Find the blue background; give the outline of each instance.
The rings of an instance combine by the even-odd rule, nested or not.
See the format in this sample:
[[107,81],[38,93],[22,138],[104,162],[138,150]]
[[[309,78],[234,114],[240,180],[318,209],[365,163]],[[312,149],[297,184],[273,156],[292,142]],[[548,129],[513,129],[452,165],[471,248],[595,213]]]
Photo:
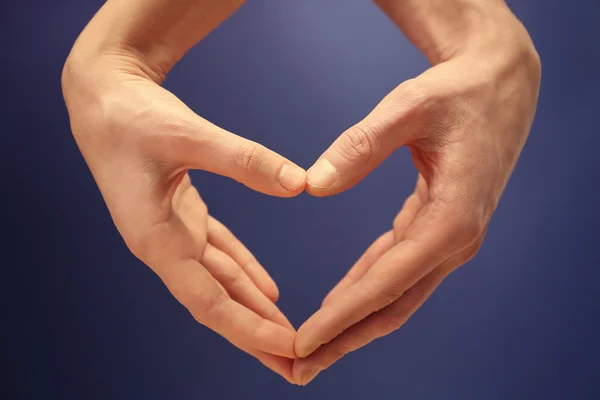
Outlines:
[[[230,399],[247,398],[322,399],[600,399],[600,276],[599,235],[600,131],[598,127],[600,76],[600,1],[514,0],[508,2],[529,30],[543,59],[543,80],[537,117],[529,140],[490,227],[486,241],[477,258],[451,276],[403,329],[345,358],[305,388],[291,386],[209,330],[195,323],[148,268],[131,256],[112,223],[97,188],[71,136],[60,89],[60,71],[72,43],[102,2],[98,0],[4,1],[0,7],[2,130],[0,142],[2,227],[0,284],[2,368],[0,394],[1,399]],[[261,142],[307,168],[338,134],[361,118],[394,86],[426,69],[427,62],[369,0],[253,1],[197,46],[174,70],[165,84],[195,110],[220,126]],[[193,177],[212,213],[228,225],[258,257],[278,282],[282,295],[279,305],[297,326],[316,310],[322,298],[371,242],[391,226],[392,219],[415,183],[415,171],[405,150],[400,150],[363,182],[347,193],[322,200],[305,195],[291,200],[274,199],[254,192],[224,178],[196,172]]]

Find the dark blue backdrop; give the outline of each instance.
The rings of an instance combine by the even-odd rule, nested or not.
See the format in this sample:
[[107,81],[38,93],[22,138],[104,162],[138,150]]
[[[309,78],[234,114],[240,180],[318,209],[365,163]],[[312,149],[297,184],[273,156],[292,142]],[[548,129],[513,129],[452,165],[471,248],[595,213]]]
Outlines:
[[[402,330],[345,358],[305,388],[291,386],[193,320],[147,268],[130,255],[112,223],[100,195],[72,139],[60,91],[60,69],[75,38],[102,2],[98,0],[3,1],[0,7],[2,128],[0,147],[2,201],[1,276],[2,399],[235,399],[244,397],[298,399],[600,399],[600,260],[598,244],[600,166],[597,157],[600,141],[598,125],[600,77],[600,2],[547,0],[508,1],[532,34],[543,61],[543,81],[538,114],[528,143],[489,230],[479,257],[450,277]],[[363,117],[392,87],[428,67],[424,59],[369,0],[252,1],[192,51],[171,74],[166,85],[204,117],[231,130],[261,142],[307,168],[340,132]],[[391,226],[392,218],[414,185],[415,173],[406,151],[400,151],[356,188],[342,195],[320,200],[306,195],[290,200],[268,198],[223,178],[195,172],[194,179],[211,210],[240,237],[272,273],[283,293],[279,305],[297,327],[318,307],[322,298],[374,238]],[[383,185],[392,177],[396,186]]]

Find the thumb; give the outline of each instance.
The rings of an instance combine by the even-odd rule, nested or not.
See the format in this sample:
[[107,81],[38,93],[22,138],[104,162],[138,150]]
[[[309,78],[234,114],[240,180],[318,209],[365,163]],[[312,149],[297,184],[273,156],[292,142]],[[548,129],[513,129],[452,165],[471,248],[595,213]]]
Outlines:
[[414,139],[418,130],[415,122],[421,118],[414,118],[424,101],[413,81],[406,81],[384,98],[370,114],[361,121],[344,132],[321,156],[307,172],[307,191],[311,194],[317,196],[329,196],[347,190],[355,185],[379,165],[398,148]]
[[186,120],[183,134],[176,134],[175,145],[170,146],[171,161],[188,169],[198,169],[229,177],[255,190],[265,194],[281,197],[292,197],[302,192],[305,186],[306,174],[304,169],[262,145],[234,134],[219,127],[194,114],[192,118]]

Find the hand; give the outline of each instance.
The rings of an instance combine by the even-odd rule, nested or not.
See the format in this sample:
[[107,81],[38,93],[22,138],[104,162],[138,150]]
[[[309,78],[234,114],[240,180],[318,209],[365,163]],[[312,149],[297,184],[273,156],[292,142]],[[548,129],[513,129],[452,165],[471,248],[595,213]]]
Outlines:
[[492,4],[494,8],[481,10],[482,20],[477,25],[480,30],[469,35],[474,41],[465,41],[465,48],[454,50],[450,43],[439,46],[424,46],[429,49],[453,50],[450,57],[438,53],[433,59],[434,67],[417,77],[398,86],[362,121],[341,135],[308,171],[307,190],[317,196],[334,195],[355,185],[400,146],[406,145],[420,174],[415,191],[407,200],[394,222],[393,229],[382,236],[373,244],[325,299],[321,308],[299,328],[294,350],[299,358],[294,365],[294,381],[305,384],[344,355],[396,330],[404,324],[449,273],[473,257],[482,243],[489,222],[525,142],[535,113],[540,79],[539,59],[524,29],[501,2],[476,2]]
[[297,195],[304,189],[305,171],[289,161],[262,146],[244,139],[211,124],[194,113],[173,95],[152,81],[136,58],[122,53],[97,55],[92,58],[80,59],[75,55],[68,60],[63,75],[63,90],[70,116],[74,137],[99,187],[115,224],[131,251],[160,277],[170,291],[189,311],[197,321],[217,332],[237,347],[250,354],[291,382],[293,347],[296,331],[274,303],[278,296],[278,289],[272,279],[251,254],[228,229],[208,214],[207,208],[187,174],[188,169],[200,169],[230,177],[254,189],[273,196],[289,197]]

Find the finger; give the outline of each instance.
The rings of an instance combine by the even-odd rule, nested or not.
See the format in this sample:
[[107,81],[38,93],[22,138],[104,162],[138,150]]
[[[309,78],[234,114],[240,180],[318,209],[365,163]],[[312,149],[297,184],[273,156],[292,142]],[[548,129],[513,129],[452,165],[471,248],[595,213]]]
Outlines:
[[[283,376],[286,380],[290,381],[291,377],[292,360],[288,358],[273,355],[253,348],[234,341],[232,342],[235,346],[257,358],[265,366],[275,372]],[[271,307],[275,308],[275,312],[278,313],[277,307],[267,299],[263,299],[263,303],[267,303],[267,311],[262,311],[263,304],[256,305],[250,302],[250,306],[256,310],[260,310],[267,316]],[[222,284],[212,278],[209,279],[216,285],[211,287],[218,297],[228,292]],[[223,255],[224,261],[217,258],[216,262],[221,262],[225,269],[229,269],[240,268],[236,265],[234,261]],[[286,322],[291,329],[293,329],[285,317],[281,315],[283,320],[277,320],[277,318],[270,318],[276,322],[285,326]],[[210,253],[215,252],[221,252],[217,249],[209,249],[209,261],[212,262],[212,257]],[[162,270],[163,274],[167,276],[172,275]],[[188,179],[184,179],[184,183],[190,183]],[[174,201],[180,201],[181,199],[174,199]],[[178,285],[168,285],[174,287]]]
[[202,257],[202,264],[210,273],[224,288],[232,299],[266,319],[274,322],[289,329],[294,330],[292,325],[274,303],[262,293],[241,267],[231,258],[226,254],[210,244],[207,244]]
[[184,110],[176,113],[176,120],[164,125],[161,140],[157,140],[157,151],[166,156],[168,161],[176,165],[181,165],[185,168],[202,170],[229,177],[255,190],[270,195],[282,197],[292,197],[299,194],[304,189],[306,173],[303,169],[280,155],[255,142],[251,141],[227,131],[205,120],[197,115],[180,103]]
[[[132,253],[153,269],[178,301],[187,308],[197,321],[213,330],[240,348],[251,348],[265,352],[290,358],[295,356],[293,348],[295,336],[295,332],[262,317],[231,299],[227,292],[195,258],[199,257],[199,246],[203,245],[188,228],[179,215],[203,215],[206,211],[200,206],[188,207],[183,206],[190,198],[188,191],[192,188],[188,179],[180,173],[176,184],[188,185],[185,194],[166,196],[165,189],[173,186],[157,184],[157,175],[147,173],[137,174],[125,171],[123,180],[106,194],[112,199],[118,198],[119,194],[130,194],[130,201],[112,202],[111,215]],[[180,202],[179,211],[172,208],[172,201]],[[170,190],[177,192],[178,186]],[[196,205],[202,202],[191,202]]]
[[324,306],[328,304],[347,288],[359,280],[373,264],[373,263],[393,246],[394,242],[394,233],[389,231],[377,239],[366,251],[353,266],[343,278],[328,294],[323,301],[322,305]]
[[318,373],[329,367],[345,355],[357,349],[366,345],[377,338],[384,336],[399,328],[425,301],[446,276],[441,270],[435,269],[404,294],[400,299],[383,309],[372,314],[362,321],[349,328],[330,342],[320,348],[306,358],[295,360],[293,370],[293,380],[301,385],[306,385],[315,378]]
[[[212,245],[211,239],[221,239],[221,235],[213,235],[215,226],[211,221],[215,223],[217,228],[222,228],[221,233],[229,234],[234,242],[222,243],[225,248],[235,248],[236,243],[249,253],[225,227],[207,215],[206,208],[197,207],[201,202],[198,194],[191,184],[189,178],[182,181],[181,187],[187,184],[188,190],[183,191],[178,188],[173,200],[173,205],[178,205],[179,212],[185,221],[192,221],[186,225],[191,232],[199,227],[193,221],[207,220],[209,234],[207,236],[208,244],[204,246],[203,254],[197,257],[209,271],[225,289],[233,299],[264,317],[291,329],[294,329],[287,319],[270,299],[266,297],[249,277],[240,265],[228,255]],[[197,237],[202,236],[199,232],[192,236]]]
[[345,277],[333,288],[323,301],[322,306],[326,305],[346,288],[350,286],[364,276],[364,275],[377,259],[391,248],[395,242],[399,242],[404,234],[404,232],[413,220],[416,215],[426,201],[426,193],[427,188],[424,180],[420,174],[416,186],[414,193],[408,197],[399,213],[393,222],[394,230],[385,234],[378,238],[349,271]]
[[266,270],[260,264],[248,249],[232,234],[230,230],[217,220],[209,216],[208,225],[208,241],[215,247],[230,256],[246,273],[254,283],[271,301],[276,302],[279,297],[279,292],[277,286]]
[[365,274],[362,279],[351,286],[338,298],[319,310],[304,323],[298,331],[295,347],[297,357],[305,357],[323,344],[328,342],[349,327],[388,305],[397,299],[424,276],[452,255],[474,241],[481,233],[479,220],[476,225],[477,233],[470,223],[466,225],[459,210],[431,201],[421,209],[406,233],[406,239],[397,244],[380,258]]
[[[414,193],[407,198],[401,210],[394,220],[393,224],[395,237],[397,242],[401,241],[403,238],[407,229],[413,221],[416,215],[427,201],[427,188],[424,180],[420,174],[416,186]],[[424,190],[423,189],[422,185],[425,185]]]
[[295,358],[293,347],[296,332],[264,318],[233,300],[222,287],[203,266],[194,260],[188,259],[174,262],[167,268],[161,268],[161,278],[177,300],[184,305],[197,321],[213,330],[235,345],[240,348],[251,348],[275,355],[290,358]]
[[285,379],[290,383],[295,384],[292,371],[293,367],[293,360],[288,358],[277,356],[267,353],[261,351],[249,349],[251,350],[245,350],[245,351],[259,360],[263,365],[281,376]]
[[411,121],[419,118],[413,118],[414,111],[421,102],[421,95],[413,89],[414,85],[409,81],[399,86],[381,101],[379,105],[364,119],[343,133],[323,154],[307,172],[307,191],[311,194],[317,196],[329,196],[348,189],[356,184],[374,169],[400,146],[407,143],[416,137],[415,123]]
[[297,359],[294,363],[294,381],[306,386],[319,372],[327,368],[347,354],[366,345],[372,341],[398,330],[425,302],[444,279],[454,270],[471,259],[477,251],[483,239],[482,237],[477,243],[454,255],[431,272],[412,287],[398,300],[378,312],[372,314],[357,324],[349,328],[329,343],[323,346],[305,359]]

